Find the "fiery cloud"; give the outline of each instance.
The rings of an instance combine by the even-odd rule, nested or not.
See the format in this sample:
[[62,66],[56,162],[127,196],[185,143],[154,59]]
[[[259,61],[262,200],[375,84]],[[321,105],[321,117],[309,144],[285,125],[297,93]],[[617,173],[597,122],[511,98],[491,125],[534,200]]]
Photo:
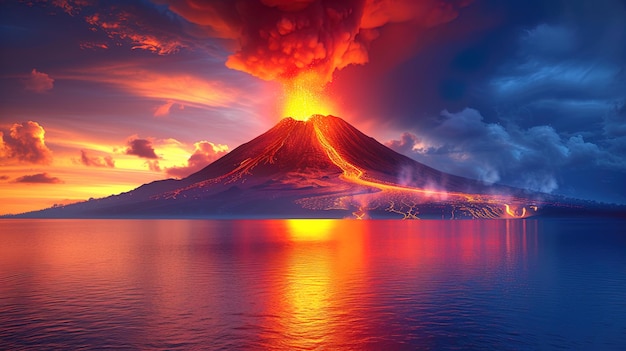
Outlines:
[[61,8],[66,13],[73,16],[79,13],[81,8],[90,4],[90,1],[86,0],[52,0],[52,4],[57,7]]
[[49,174],[44,172],[45,173],[41,173],[30,175],[26,175],[18,178],[13,181],[13,183],[21,183],[44,184],[58,184],[63,183],[59,178],[50,176]]
[[109,48],[109,47],[106,43],[98,42],[81,42],[79,46],[80,46],[81,49],[88,50],[105,50]]
[[33,69],[28,77],[24,79],[24,83],[26,90],[32,91],[38,93],[42,93],[53,89],[54,83],[54,79],[50,78],[48,74],[40,72],[35,69]]
[[171,109],[174,104],[174,101],[170,100],[164,104],[157,107],[154,113],[155,118],[156,117],[160,117],[169,115]]
[[127,143],[127,148],[125,152],[128,155],[133,155],[137,156],[141,158],[154,159],[160,158],[156,155],[155,150],[152,145],[152,141],[145,139],[141,139],[136,138],[130,139]]
[[157,172],[161,172],[162,170],[158,160],[149,160],[144,163],[148,166],[148,167],[150,171]]
[[204,167],[221,157],[229,151],[228,145],[216,144],[206,141],[201,141],[194,144],[195,148],[194,152],[187,161],[187,166],[181,167],[171,167],[166,169],[167,174],[175,177],[182,178],[187,176],[200,170]]
[[[58,7],[71,16],[76,16],[80,14],[91,27],[91,31],[103,31],[112,41],[118,39],[132,43],[132,49],[140,49],[150,51],[162,55],[174,53],[189,45],[182,42],[181,37],[175,34],[171,28],[160,26],[154,26],[151,22],[155,13],[145,13],[146,9],[134,4],[113,4],[109,6],[103,6],[94,1],[82,0],[51,0],[52,5]],[[100,43],[94,45],[81,43],[81,47],[108,49],[109,45]]]
[[115,168],[115,162],[111,156],[97,157],[99,156],[89,156],[86,150],[81,150],[81,154],[80,163],[86,166],[96,167],[111,168]]
[[133,49],[141,49],[153,52],[162,55],[174,53],[186,46],[175,36],[171,35],[164,31],[159,31],[155,34],[155,28],[145,23],[142,17],[130,11],[116,9],[111,9],[111,11],[100,13],[96,13],[86,17],[86,20],[94,29],[104,31],[111,38],[119,38],[123,40],[127,40],[134,44]]
[[215,80],[206,80],[190,74],[174,72],[165,73],[146,69],[134,64],[118,64],[101,67],[90,67],[86,69],[69,72],[63,75],[63,79],[82,81],[89,81],[114,85],[134,95],[166,101],[166,104],[159,106],[155,112],[164,113],[169,110],[167,105],[171,102],[170,109],[176,103],[203,108],[210,107],[225,107],[242,100],[242,92],[237,88],[232,87],[221,81]]
[[38,164],[50,164],[52,161],[52,151],[46,146],[44,138],[45,132],[44,128],[36,122],[28,121],[29,122],[17,123],[12,126],[8,135],[0,132],[0,159],[16,159],[20,161]]
[[455,18],[460,8],[469,4],[468,0],[428,0],[424,1],[400,0],[346,0],[336,1],[314,0],[258,0],[204,2],[196,0],[168,1],[170,9],[189,21],[206,29],[210,35],[238,40],[239,47],[226,63],[229,68],[244,71],[265,80],[276,80],[284,82],[299,81],[304,75],[307,82],[315,77],[315,84],[321,86],[330,81],[334,71],[353,64],[365,64],[369,61],[368,51],[370,43],[378,37],[377,29],[391,22],[418,21],[424,28],[447,22]]

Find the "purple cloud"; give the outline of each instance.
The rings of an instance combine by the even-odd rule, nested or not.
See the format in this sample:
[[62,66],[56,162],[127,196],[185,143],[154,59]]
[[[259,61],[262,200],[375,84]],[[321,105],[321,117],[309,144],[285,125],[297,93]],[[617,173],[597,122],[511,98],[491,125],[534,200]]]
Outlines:
[[45,184],[56,184],[63,183],[59,178],[50,176],[49,174],[44,172],[45,173],[41,173],[30,175],[26,175],[18,178],[13,181],[13,183],[22,183]]
[[156,154],[151,141],[146,139],[133,139],[128,141],[127,145],[126,154],[129,155],[135,155],[142,158],[155,159],[160,158]]
[[53,89],[54,83],[54,79],[50,78],[48,74],[41,72],[39,72],[35,69],[33,69],[28,77],[24,81],[25,89],[31,91],[38,93],[42,93]]
[[81,156],[80,161],[83,165],[88,166],[98,167],[102,167],[115,168],[115,162],[111,156],[97,157],[99,156],[89,156],[85,150],[81,150]]

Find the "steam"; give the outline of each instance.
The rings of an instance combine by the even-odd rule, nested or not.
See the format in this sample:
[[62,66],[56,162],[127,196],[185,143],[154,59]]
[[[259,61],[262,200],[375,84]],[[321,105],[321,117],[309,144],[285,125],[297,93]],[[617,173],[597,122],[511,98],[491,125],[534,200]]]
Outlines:
[[303,81],[313,85],[322,86],[331,81],[334,72],[350,65],[363,65],[369,61],[368,51],[371,44],[378,36],[380,28],[390,23],[414,21],[425,28],[448,22],[457,17],[459,9],[469,4],[468,0],[278,0],[215,0],[211,1],[189,0],[167,0],[170,9],[189,21],[200,26],[211,36],[237,40],[237,47],[226,63],[227,67],[249,73],[264,80],[281,82],[287,84]]

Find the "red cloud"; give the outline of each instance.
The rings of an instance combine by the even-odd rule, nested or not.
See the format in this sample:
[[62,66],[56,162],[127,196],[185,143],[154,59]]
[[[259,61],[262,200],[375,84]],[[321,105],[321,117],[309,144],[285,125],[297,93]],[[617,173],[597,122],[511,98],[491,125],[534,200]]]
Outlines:
[[304,80],[323,85],[331,80],[334,71],[352,64],[364,64],[369,61],[369,44],[378,37],[377,29],[394,22],[415,22],[425,28],[450,21],[456,17],[460,8],[472,1],[466,0],[339,0],[334,1],[316,0],[251,0],[202,2],[197,0],[169,0],[170,9],[189,21],[198,25],[210,35],[238,40],[239,48],[227,61],[227,67],[247,72],[264,80],[277,80],[287,83]]
[[52,161],[52,153],[45,144],[44,138],[45,132],[44,128],[36,122],[29,121],[19,124],[17,123],[12,126],[8,135],[0,132],[0,158],[12,158],[21,161],[39,164],[50,164]]
[[166,116],[169,115],[171,109],[174,104],[174,101],[170,100],[164,104],[156,108],[154,115],[156,117]]
[[102,167],[115,168],[115,162],[111,156],[97,157],[99,156],[89,156],[85,150],[81,150],[81,156],[80,161],[83,165],[88,166],[98,167]]
[[[172,22],[169,26],[163,24],[164,19],[158,11],[151,12],[140,9],[136,4],[122,2],[108,5],[104,3],[91,0],[53,0],[52,5],[60,8],[69,15],[74,16],[80,13],[94,31],[102,30],[111,39],[120,39],[128,41],[134,44],[133,49],[142,49],[154,52],[162,55],[176,52],[188,45],[182,42],[181,37],[175,34],[176,30],[172,30]],[[102,43],[82,43],[81,48],[95,48],[108,49],[109,45]]]
[[117,10],[93,14],[85,18],[88,23],[92,25],[94,29],[104,31],[111,38],[119,38],[123,40],[127,40],[134,44],[133,49],[140,49],[147,50],[162,55],[174,53],[187,46],[176,36],[167,31],[154,26],[146,22],[144,18],[132,12],[118,9]]
[[39,93],[45,92],[51,90],[53,87],[54,79],[50,78],[48,74],[41,72],[39,72],[35,69],[33,69],[28,77],[24,80],[24,84],[26,89],[27,90]]
[[79,45],[81,49],[92,50],[98,50],[100,49],[105,50],[109,48],[109,47],[106,43],[98,42],[81,42]]
[[79,13],[81,8],[90,4],[90,1],[84,0],[53,0],[52,3],[55,6],[59,7],[69,14],[73,16]]
[[244,95],[243,88],[230,85],[219,80],[208,80],[194,75],[171,72],[163,72],[147,70],[139,65],[131,63],[95,66],[80,70],[64,75],[63,79],[76,80],[84,80],[115,85],[134,95],[162,100],[166,103],[156,109],[164,113],[170,101],[173,101],[178,109],[185,105],[202,108],[220,106],[229,106],[252,97]]
[[13,183],[26,183],[49,184],[56,184],[63,183],[59,178],[50,176],[49,174],[44,172],[44,173],[35,174],[31,175],[26,175],[18,178],[13,181]]
[[182,178],[200,170],[209,164],[221,157],[228,152],[228,146],[219,144],[217,145],[207,141],[201,141],[194,144],[195,148],[194,152],[187,161],[187,166],[183,167],[172,167],[166,169],[167,174],[174,177]]
[[155,159],[160,158],[156,154],[151,141],[146,139],[132,139],[127,142],[128,147],[125,152],[128,155],[135,155],[142,158]]
[[161,172],[162,169],[161,168],[158,160],[153,160],[151,161],[149,160],[145,162],[145,163],[151,171],[156,172]]

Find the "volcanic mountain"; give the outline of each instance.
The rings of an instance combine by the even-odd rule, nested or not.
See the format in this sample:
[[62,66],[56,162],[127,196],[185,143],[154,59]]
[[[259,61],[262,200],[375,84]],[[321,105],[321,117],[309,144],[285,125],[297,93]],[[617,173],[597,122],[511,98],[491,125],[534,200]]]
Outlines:
[[407,218],[429,217],[442,218],[490,218],[525,217],[537,210],[538,201],[520,190],[497,185],[489,186],[477,181],[443,173],[391,150],[338,117],[316,115],[305,121],[298,121],[291,118],[282,119],[277,125],[258,137],[238,147],[198,172],[180,180],[170,179],[147,184],[129,192],[100,199],[33,212],[23,215],[30,217],[145,217],[274,218],[305,218],[309,217],[338,218],[396,217]]

